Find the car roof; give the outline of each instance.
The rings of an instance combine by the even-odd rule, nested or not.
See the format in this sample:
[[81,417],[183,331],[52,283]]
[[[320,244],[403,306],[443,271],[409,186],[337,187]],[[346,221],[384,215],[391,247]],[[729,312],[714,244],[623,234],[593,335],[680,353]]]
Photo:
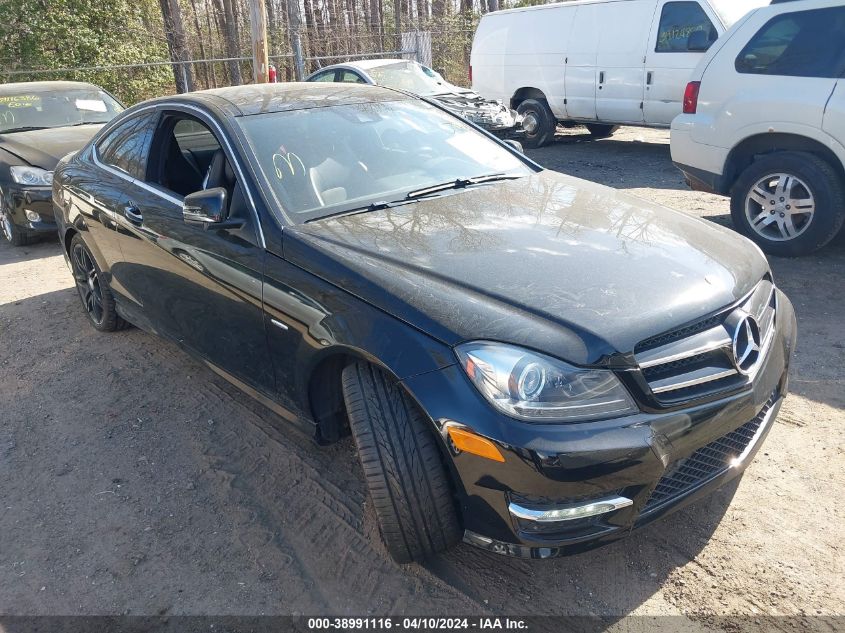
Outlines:
[[361,103],[405,100],[413,98],[405,93],[384,87],[362,84],[299,82],[257,84],[213,89],[154,99],[144,103],[149,104],[160,102],[179,102],[215,107],[232,116],[241,116]]
[[341,68],[352,68],[366,71],[373,68],[399,63],[410,62],[414,60],[395,58],[381,58],[375,59],[356,60],[339,63],[323,67],[313,73],[315,75],[326,70]]
[[0,95],[4,95],[17,94],[23,92],[42,92],[57,91],[79,89],[87,89],[102,90],[102,88],[86,82],[64,81],[37,81],[35,82],[20,82],[0,84]]

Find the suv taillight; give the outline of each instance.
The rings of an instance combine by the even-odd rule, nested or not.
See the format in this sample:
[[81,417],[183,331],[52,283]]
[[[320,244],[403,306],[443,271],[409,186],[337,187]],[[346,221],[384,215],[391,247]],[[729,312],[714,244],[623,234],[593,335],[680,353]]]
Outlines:
[[688,83],[685,90],[683,102],[683,114],[696,114],[701,83],[700,81],[694,81]]

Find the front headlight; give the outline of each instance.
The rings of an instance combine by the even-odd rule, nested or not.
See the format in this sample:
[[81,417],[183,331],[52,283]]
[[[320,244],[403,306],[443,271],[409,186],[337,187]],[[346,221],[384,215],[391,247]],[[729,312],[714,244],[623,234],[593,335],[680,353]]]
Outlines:
[[20,166],[11,166],[10,170],[12,178],[16,183],[31,186],[51,186],[53,181],[53,172],[36,167]]
[[611,371],[577,368],[557,359],[509,345],[490,342],[472,342],[457,346],[456,352],[464,370],[481,393],[499,410],[512,417],[535,422],[569,422],[618,417],[638,412],[637,408],[627,391]]

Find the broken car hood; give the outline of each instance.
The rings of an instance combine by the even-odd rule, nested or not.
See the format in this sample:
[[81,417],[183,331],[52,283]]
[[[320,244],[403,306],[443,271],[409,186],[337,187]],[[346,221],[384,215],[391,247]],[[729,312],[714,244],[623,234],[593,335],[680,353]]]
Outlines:
[[48,170],[53,170],[61,158],[71,152],[81,149],[94,135],[101,128],[103,124],[89,124],[85,125],[17,132],[5,134],[0,134],[0,148],[14,155],[18,158],[32,166]]

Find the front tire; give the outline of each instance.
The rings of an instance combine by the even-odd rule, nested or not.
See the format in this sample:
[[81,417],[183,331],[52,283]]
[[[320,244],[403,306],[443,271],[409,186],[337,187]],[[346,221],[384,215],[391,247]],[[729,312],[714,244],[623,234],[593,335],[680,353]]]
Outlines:
[[793,257],[811,254],[824,246],[834,238],[845,222],[845,188],[839,173],[828,163],[814,154],[800,152],[780,152],[764,156],[751,164],[741,175],[732,189],[731,212],[733,223],[739,231],[754,241],[768,254],[785,257]]
[[523,118],[522,127],[525,133],[522,139],[523,145],[528,148],[539,148],[553,140],[557,122],[545,99],[528,99],[519,104],[517,111]]
[[385,372],[370,364],[361,362],[345,367],[342,376],[343,393],[352,433],[358,449],[366,481],[374,506],[383,540],[390,554],[398,563],[419,562],[447,549],[459,541],[461,533],[445,467],[428,422],[408,395]]
[[619,125],[599,124],[594,124],[590,123],[585,125],[585,126],[592,137],[598,139],[611,137],[619,128]]
[[70,246],[70,257],[73,275],[81,301],[91,324],[99,331],[113,331],[123,329],[129,325],[116,312],[114,299],[108,284],[93,256],[80,235],[76,234],[72,238]]
[[11,217],[6,211],[4,207],[4,203],[0,200],[0,234],[12,245],[18,247],[28,245],[34,242],[37,238],[27,234],[14,224]]

